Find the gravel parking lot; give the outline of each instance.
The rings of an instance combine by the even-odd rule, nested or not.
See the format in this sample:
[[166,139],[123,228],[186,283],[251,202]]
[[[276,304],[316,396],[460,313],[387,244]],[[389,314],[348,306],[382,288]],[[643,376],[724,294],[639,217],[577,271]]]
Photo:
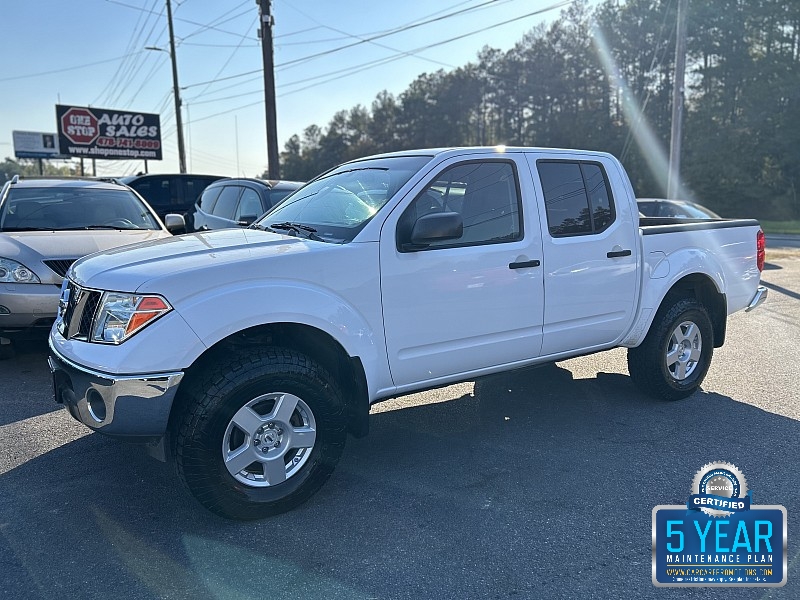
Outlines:
[[[623,349],[482,379],[386,402],[373,408],[370,436],[349,441],[340,465],[323,490],[299,510],[252,524],[226,521],[205,512],[181,488],[170,466],[151,460],[141,449],[92,434],[52,401],[44,343],[22,347],[15,359],[0,362],[0,561],[0,598],[348,598],[634,598],[697,597],[800,598],[799,554],[793,537],[800,523],[800,489],[797,465],[800,448],[800,253],[788,250],[770,254],[762,279],[771,290],[767,303],[752,313],[737,313],[729,322],[727,345],[717,351],[703,391],[682,402],[666,403],[645,399],[629,382]],[[745,474],[756,504],[784,504],[789,518],[789,576],[784,589],[657,589],[651,584],[651,512],[654,505],[685,503],[694,473],[705,463],[719,460],[734,462]]]

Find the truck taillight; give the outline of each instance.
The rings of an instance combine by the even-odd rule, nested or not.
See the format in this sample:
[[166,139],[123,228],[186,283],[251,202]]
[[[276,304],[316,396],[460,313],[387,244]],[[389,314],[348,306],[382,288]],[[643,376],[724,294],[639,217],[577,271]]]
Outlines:
[[763,271],[765,260],[765,251],[766,245],[764,232],[760,229],[757,234],[757,265],[759,272]]

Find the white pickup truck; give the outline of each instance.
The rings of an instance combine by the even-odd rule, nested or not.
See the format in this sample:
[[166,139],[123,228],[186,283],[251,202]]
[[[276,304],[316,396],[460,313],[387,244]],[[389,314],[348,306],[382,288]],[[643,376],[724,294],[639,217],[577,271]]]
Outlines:
[[311,497],[329,477],[342,452],[347,434],[366,435],[370,405],[383,399],[489,374],[622,346],[627,347],[630,375],[643,392],[672,401],[697,391],[709,367],[714,349],[724,343],[727,314],[758,306],[767,296],[759,281],[764,259],[764,236],[755,220],[640,219],[630,181],[617,159],[599,152],[502,147],[409,151],[343,163],[306,185],[248,228],[186,235],[99,253],[77,261],[68,273],[50,343],[55,396],[75,418],[99,433],[146,442],[159,458],[174,457],[179,475],[193,495],[209,510],[229,518],[252,519],[289,510]]

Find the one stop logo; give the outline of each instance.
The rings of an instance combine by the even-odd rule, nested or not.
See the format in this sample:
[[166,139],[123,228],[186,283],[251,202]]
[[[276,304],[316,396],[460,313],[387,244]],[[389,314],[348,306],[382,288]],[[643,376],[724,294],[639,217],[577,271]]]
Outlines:
[[66,111],[61,118],[61,129],[64,136],[72,143],[82,145],[88,145],[93,143],[99,135],[99,130],[98,121],[92,112],[84,108],[77,108],[73,107]]

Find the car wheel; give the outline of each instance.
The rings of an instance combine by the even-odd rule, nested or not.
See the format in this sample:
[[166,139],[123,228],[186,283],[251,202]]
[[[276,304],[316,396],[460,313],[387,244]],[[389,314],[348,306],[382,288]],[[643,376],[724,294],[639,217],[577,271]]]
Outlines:
[[659,399],[676,400],[689,396],[698,389],[706,375],[712,359],[714,344],[712,323],[704,306],[693,298],[668,299],[659,310],[645,339],[639,347],[628,349],[628,368],[634,383],[644,392]]
[[236,355],[189,384],[186,408],[177,431],[175,446],[178,474],[192,495],[206,508],[224,517],[243,520],[256,519],[288,511],[308,500],[327,480],[339,459],[345,445],[346,427],[343,396],[333,377],[315,361],[295,351],[276,347],[267,347]]

